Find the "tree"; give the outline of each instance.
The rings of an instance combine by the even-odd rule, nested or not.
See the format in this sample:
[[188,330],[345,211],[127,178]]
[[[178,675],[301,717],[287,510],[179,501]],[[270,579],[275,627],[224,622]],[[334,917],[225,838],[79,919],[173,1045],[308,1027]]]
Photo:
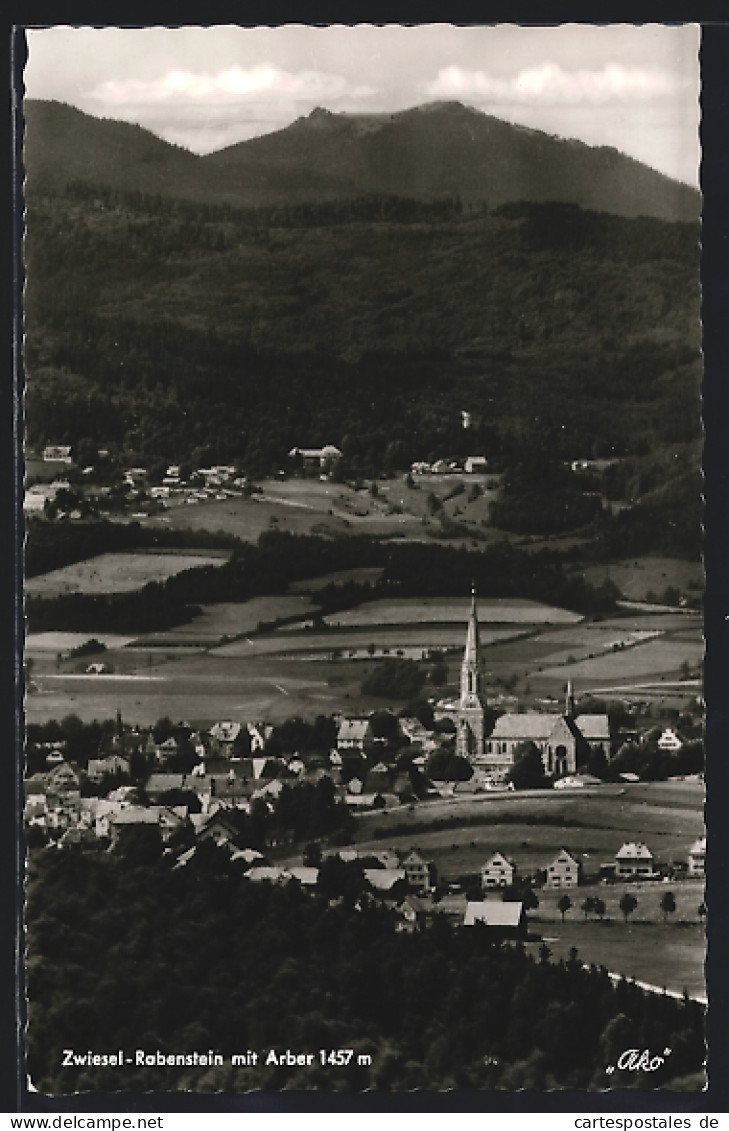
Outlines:
[[602,748],[592,748],[588,757],[587,768],[588,773],[601,779],[607,778],[610,774],[608,761]]
[[638,902],[637,898],[630,892],[625,892],[621,897],[619,903],[619,907],[624,917],[624,921],[627,923],[629,917],[635,910],[637,908]]
[[130,825],[119,830],[116,845],[116,849],[123,857],[127,866],[140,866],[147,867],[159,859],[162,853],[162,842],[160,830],[157,825]]
[[676,901],[674,895],[671,891],[665,891],[661,899],[660,905],[663,915],[664,923],[666,922],[669,915],[675,913],[676,909]]
[[583,901],[580,906],[584,914],[585,922],[587,920],[590,913],[595,911],[595,898],[588,896]]
[[526,742],[518,745],[515,752],[514,763],[507,780],[518,790],[548,788],[549,783],[544,772],[541,754],[539,750],[533,742]]
[[305,845],[302,858],[304,867],[319,867],[322,860],[322,855],[321,846],[316,842],[310,842]]
[[606,912],[606,903],[599,897],[594,897],[593,902],[593,912],[602,920]]
[[373,737],[383,739],[389,742],[396,743],[400,738],[400,733],[398,720],[396,716],[388,711],[380,711],[372,714],[369,718],[369,725]]
[[569,895],[566,893],[559,897],[557,904],[557,908],[561,914],[562,922],[564,922],[565,914],[572,906],[572,901]]

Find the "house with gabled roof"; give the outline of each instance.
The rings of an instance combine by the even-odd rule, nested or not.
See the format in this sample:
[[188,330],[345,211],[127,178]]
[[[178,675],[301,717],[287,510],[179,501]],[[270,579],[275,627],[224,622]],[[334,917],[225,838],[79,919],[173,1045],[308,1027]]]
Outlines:
[[693,877],[701,877],[705,875],[706,842],[707,838],[704,836],[697,839],[689,850],[687,861],[687,875]]
[[425,859],[417,850],[413,849],[406,856],[402,863],[408,885],[412,890],[423,893],[433,887],[436,881],[436,870],[433,862]]
[[641,842],[625,842],[615,856],[615,878],[644,878],[652,876],[654,871],[654,860],[653,855],[645,844]]
[[192,789],[192,778],[183,773],[160,772],[151,774],[147,780],[144,788],[147,795],[152,801],[156,801],[170,791],[176,791]]
[[90,781],[96,784],[100,783],[105,776],[128,775],[130,771],[130,764],[128,759],[116,754],[110,754],[103,758],[89,760],[87,768],[87,775]]
[[238,739],[243,728],[241,723],[234,721],[221,721],[215,723],[208,732],[211,743],[211,753],[227,757],[232,755],[235,743]]
[[171,735],[162,742],[154,744],[154,757],[158,764],[163,765],[172,757],[174,757],[179,751],[179,744],[175,736]]
[[414,930],[424,925],[426,918],[426,908],[422,900],[412,893],[408,893],[398,905],[395,909],[400,919],[398,926],[398,930]]
[[545,869],[546,876],[545,885],[550,888],[568,888],[578,886],[581,874],[581,864],[567,849],[562,848],[555,858]]
[[355,750],[362,752],[372,739],[370,724],[368,718],[343,718],[340,723],[337,734],[337,749],[340,754],[347,750]]
[[66,794],[71,793],[78,793],[80,788],[80,773],[69,763],[65,761],[58,764],[48,771],[46,775],[46,793]]
[[157,807],[147,807],[135,805],[128,805],[109,818],[109,829],[112,848],[116,846],[124,829],[132,827],[137,828],[146,826],[159,828],[159,811]]
[[234,844],[238,841],[240,834],[239,825],[229,810],[222,808],[218,808],[203,821],[194,823],[198,840],[213,839],[217,845],[230,842]]
[[481,883],[482,889],[489,889],[512,886],[516,872],[516,864],[499,851],[495,851],[481,868]]

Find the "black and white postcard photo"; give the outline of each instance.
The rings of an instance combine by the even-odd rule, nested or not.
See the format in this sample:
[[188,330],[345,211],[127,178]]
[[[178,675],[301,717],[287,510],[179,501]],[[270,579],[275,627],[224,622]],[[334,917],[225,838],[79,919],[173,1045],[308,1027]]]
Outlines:
[[40,1096],[150,1094],[538,1092],[700,1094],[707,1086],[705,741],[699,24],[687,24],[421,25],[28,26],[22,98],[23,318],[23,1079]]

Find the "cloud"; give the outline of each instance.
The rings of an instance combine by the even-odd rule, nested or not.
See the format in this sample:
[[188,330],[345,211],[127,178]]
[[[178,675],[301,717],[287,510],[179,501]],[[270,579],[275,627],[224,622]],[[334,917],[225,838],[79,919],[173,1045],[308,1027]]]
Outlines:
[[262,63],[247,69],[236,66],[214,73],[173,69],[153,80],[107,80],[88,93],[88,97],[108,107],[178,103],[189,103],[217,105],[247,103],[261,98],[274,99],[281,97],[307,103],[319,100],[337,101],[366,97],[374,92],[363,86],[351,86],[342,75],[313,70],[294,72],[285,71],[269,63]]
[[608,63],[600,70],[584,70],[568,71],[549,60],[539,65],[524,69],[509,79],[495,77],[482,70],[469,70],[453,65],[440,70],[436,78],[425,87],[429,98],[466,98],[473,102],[495,104],[597,104],[614,101],[651,100],[677,93],[678,85],[675,77],[661,70],[641,67],[626,67],[618,63]]

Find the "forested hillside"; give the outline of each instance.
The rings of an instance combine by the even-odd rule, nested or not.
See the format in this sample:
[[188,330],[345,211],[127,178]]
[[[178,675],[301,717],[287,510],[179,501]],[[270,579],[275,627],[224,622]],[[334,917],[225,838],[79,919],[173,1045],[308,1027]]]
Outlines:
[[[473,448],[497,457],[538,441],[559,457],[640,454],[693,440],[699,435],[700,341],[697,227],[645,219],[627,220],[560,205],[524,205],[465,215],[447,201],[438,220],[371,199],[357,216],[329,206],[242,213],[75,185],[64,196],[29,193],[26,248],[27,422],[29,443],[93,440],[121,445],[140,458],[186,459],[200,446],[215,460],[241,459],[254,475],[277,468],[291,446],[335,442],[349,459],[406,467],[412,459]],[[464,436],[460,410],[471,412],[472,430]]]

